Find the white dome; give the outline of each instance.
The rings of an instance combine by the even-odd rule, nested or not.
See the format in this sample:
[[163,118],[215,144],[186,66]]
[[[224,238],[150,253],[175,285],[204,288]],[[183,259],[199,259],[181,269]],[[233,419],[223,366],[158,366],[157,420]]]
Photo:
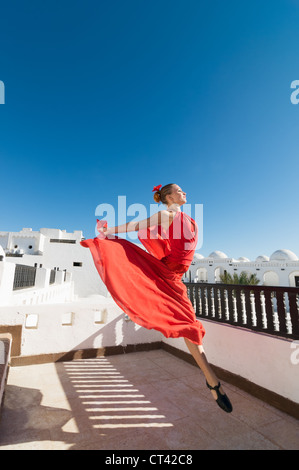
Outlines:
[[214,251],[207,257],[212,258],[219,258],[217,259],[222,258],[220,259],[228,258],[228,256],[224,253],[220,251]]
[[268,256],[264,255],[261,255],[257,257],[256,260],[258,262],[270,261],[269,260],[270,258]]
[[285,260],[298,261],[298,258],[296,254],[289,250],[285,249],[281,249],[276,251],[271,255],[270,260],[276,260],[283,261]]
[[193,259],[196,260],[204,259],[204,256],[198,253],[195,253]]
[[239,256],[238,261],[242,261],[249,262],[250,260],[246,257],[240,257]]

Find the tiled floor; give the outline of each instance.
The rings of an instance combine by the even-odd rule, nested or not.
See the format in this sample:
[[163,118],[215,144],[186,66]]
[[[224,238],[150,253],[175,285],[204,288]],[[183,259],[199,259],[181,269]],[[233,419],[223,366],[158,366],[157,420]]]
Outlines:
[[67,450],[71,449],[132,450],[259,449],[299,449],[299,421],[275,409],[228,384],[223,384],[235,408],[232,414],[224,413],[215,403],[205,384],[204,378],[200,370],[162,350],[151,351],[87,360],[10,368],[9,376],[4,406],[0,423],[0,450],[47,449]]

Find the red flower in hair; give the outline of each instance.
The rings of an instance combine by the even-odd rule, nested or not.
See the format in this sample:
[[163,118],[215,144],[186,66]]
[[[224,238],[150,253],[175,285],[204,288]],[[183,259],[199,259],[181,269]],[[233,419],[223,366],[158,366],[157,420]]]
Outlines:
[[157,185],[159,186],[155,186],[152,191],[152,192],[157,191],[159,191],[162,186],[163,185]]

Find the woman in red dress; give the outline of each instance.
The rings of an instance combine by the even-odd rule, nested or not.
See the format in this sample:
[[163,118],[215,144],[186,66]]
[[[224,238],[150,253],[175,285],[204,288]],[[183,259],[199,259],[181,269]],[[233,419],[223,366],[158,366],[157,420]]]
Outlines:
[[[200,321],[196,319],[195,312],[187,294],[187,290],[181,279],[191,264],[196,246],[198,229],[195,221],[179,209],[186,201],[186,194],[177,184],[154,187],[154,201],[164,203],[167,208],[140,222],[131,222],[115,227],[108,227],[104,220],[98,223],[99,237],[83,241],[81,245],[90,249],[96,267],[100,276],[114,300],[126,314],[136,323],[148,329],[154,329],[162,332],[165,337],[183,337],[190,352],[205,375],[206,383],[218,405],[226,412],[232,412],[232,406],[226,394],[222,391],[220,382],[208,362],[203,348],[202,341],[205,331]],[[138,231],[138,237],[147,251],[128,241],[114,234]]]

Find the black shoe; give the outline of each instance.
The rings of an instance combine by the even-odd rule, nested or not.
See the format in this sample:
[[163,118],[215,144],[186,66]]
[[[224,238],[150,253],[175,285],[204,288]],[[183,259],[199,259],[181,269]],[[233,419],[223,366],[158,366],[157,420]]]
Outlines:
[[220,386],[221,386],[220,381],[217,386],[213,387],[210,386],[206,380],[206,384],[209,389],[212,390],[216,391],[217,395],[217,399],[216,402],[220,408],[222,408],[225,412],[229,413],[232,412],[233,408],[231,403],[229,399],[226,394],[221,394],[219,390]]

